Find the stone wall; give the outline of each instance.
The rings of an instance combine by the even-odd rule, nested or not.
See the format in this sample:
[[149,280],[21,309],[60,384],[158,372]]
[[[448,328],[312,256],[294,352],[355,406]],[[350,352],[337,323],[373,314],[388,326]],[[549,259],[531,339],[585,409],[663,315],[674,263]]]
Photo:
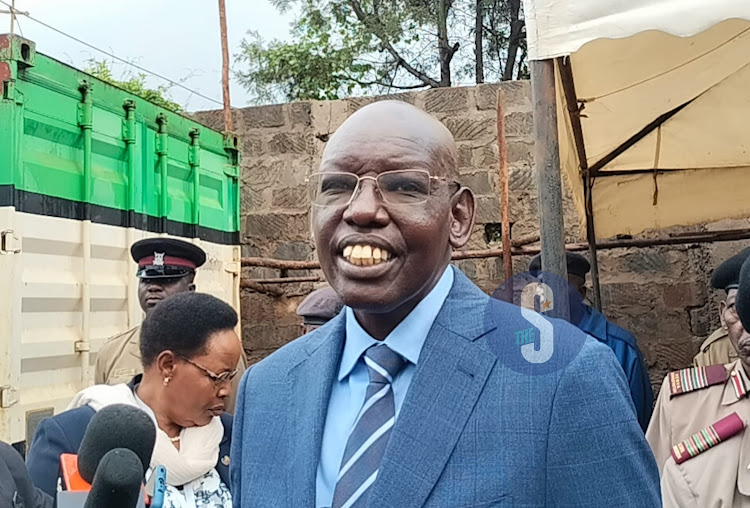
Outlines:
[[[502,87],[506,105],[505,119],[510,180],[511,233],[515,239],[538,231],[536,184],[533,160],[532,119],[529,82],[510,82],[391,95],[386,97],[358,98],[326,102],[316,101],[240,109],[234,112],[235,127],[242,140],[242,255],[295,260],[314,260],[304,182],[307,175],[317,169],[325,143],[338,126],[354,111],[377,100],[394,99],[410,102],[442,120],[454,135],[458,144],[461,181],[474,190],[478,201],[477,223],[467,250],[497,247],[500,218],[496,123],[496,100],[498,88]],[[717,312],[719,297],[707,287],[711,268],[750,243],[746,241],[712,245],[621,249],[599,252],[604,313],[636,336],[646,358],[653,382],[658,385],[667,371],[687,366],[704,338],[719,325]],[[314,287],[312,283],[265,286],[262,292],[245,290],[242,296],[243,342],[252,363],[298,336],[299,325],[295,312],[297,304]],[[463,260],[456,264],[484,290],[490,292],[503,280],[501,259]],[[565,221],[568,241],[578,240],[579,224],[569,196],[565,196]],[[201,122],[220,130],[224,122],[220,110],[195,114]],[[278,278],[279,270],[245,267],[243,275],[249,278]],[[691,230],[726,229],[730,227],[748,227],[748,220],[698,226]],[[514,257],[514,272],[526,270],[529,258]],[[312,273],[289,271],[285,276],[304,276]]]

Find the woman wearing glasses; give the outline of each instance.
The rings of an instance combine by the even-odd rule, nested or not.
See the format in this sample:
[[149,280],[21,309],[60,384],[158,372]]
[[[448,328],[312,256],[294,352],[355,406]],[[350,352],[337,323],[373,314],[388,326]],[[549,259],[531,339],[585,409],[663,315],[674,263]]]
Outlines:
[[223,411],[241,353],[241,344],[234,330],[238,318],[232,307],[210,295],[197,293],[181,293],[167,299],[149,313],[142,326],[140,350],[144,373],[135,377],[127,384],[94,386],[79,393],[66,411],[40,423],[31,447],[27,463],[32,479],[39,488],[54,496],[57,491],[60,475],[60,454],[77,453],[87,425],[97,410],[107,405],[124,403],[138,407],[151,416],[157,428],[156,442],[150,468],[162,465],[167,468],[167,487],[164,506],[169,508],[232,507],[229,489],[229,457],[232,417]]

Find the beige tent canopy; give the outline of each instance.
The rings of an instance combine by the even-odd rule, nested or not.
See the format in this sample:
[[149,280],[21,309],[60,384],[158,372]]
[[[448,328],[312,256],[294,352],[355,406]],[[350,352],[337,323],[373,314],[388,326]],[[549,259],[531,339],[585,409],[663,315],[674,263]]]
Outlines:
[[687,225],[729,218],[750,217],[750,0],[524,0],[529,53],[532,60],[555,59],[560,164],[572,187],[580,216],[584,219],[586,198],[591,195],[590,213],[595,219],[597,237],[603,238],[678,225]]

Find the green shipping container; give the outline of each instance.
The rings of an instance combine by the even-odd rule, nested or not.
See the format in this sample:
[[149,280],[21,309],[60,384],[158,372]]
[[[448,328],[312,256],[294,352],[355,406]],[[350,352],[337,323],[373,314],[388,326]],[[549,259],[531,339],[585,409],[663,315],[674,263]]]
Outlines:
[[136,268],[128,253],[135,240],[156,235],[173,235],[198,244],[208,253],[208,263],[198,271],[197,289],[217,295],[239,309],[239,165],[237,139],[204,126],[187,117],[176,114],[49,57],[37,53],[34,42],[15,36],[0,35],[0,275],[5,287],[0,293],[0,440],[15,442],[29,438],[40,418],[64,410],[74,394],[92,383],[96,353],[107,338],[139,324],[143,316],[137,300]]

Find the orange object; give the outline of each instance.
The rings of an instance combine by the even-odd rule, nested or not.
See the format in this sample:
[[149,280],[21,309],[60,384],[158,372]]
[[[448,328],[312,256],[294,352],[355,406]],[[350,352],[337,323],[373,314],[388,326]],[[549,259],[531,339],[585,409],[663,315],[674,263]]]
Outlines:
[[83,479],[79,473],[76,454],[62,454],[60,458],[61,463],[62,479],[64,489],[68,491],[91,491],[91,485]]

